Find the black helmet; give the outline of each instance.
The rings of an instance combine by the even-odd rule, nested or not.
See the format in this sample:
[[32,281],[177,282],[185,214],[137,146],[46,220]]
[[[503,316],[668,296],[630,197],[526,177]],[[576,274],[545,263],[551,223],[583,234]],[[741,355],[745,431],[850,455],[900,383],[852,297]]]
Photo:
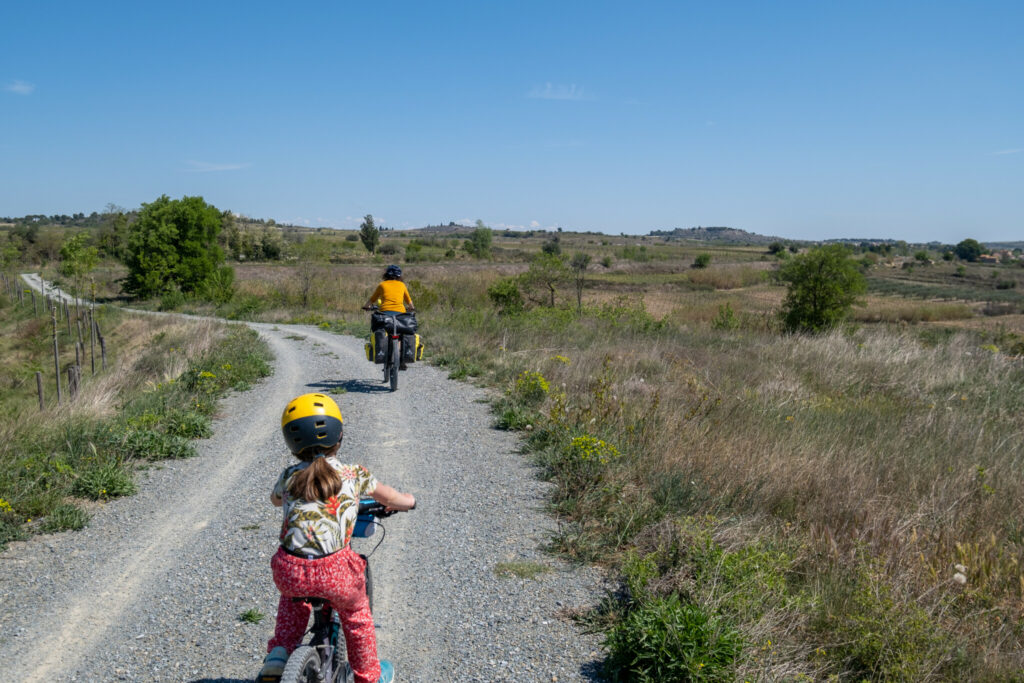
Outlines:
[[397,265],[392,264],[387,267],[384,274],[384,279],[400,279],[402,276],[402,272],[401,268]]

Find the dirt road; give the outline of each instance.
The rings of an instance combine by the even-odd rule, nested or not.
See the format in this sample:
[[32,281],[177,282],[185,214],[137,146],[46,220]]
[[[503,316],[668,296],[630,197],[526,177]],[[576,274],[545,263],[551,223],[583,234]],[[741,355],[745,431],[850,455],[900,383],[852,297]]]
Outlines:
[[[273,625],[277,599],[268,564],[276,546],[280,512],[266,500],[277,474],[292,460],[279,435],[279,413],[289,398],[308,391],[329,391],[338,402],[346,419],[342,458],[367,465],[380,480],[417,495],[418,510],[388,519],[386,539],[370,560],[375,574],[375,615],[380,655],[395,661],[400,681],[562,681],[594,679],[599,646],[562,616],[565,609],[595,602],[600,580],[594,571],[569,569],[539,551],[553,523],[540,511],[545,489],[525,463],[514,436],[493,429],[483,390],[448,380],[440,370],[419,363],[401,375],[399,391],[387,392],[376,367],[364,359],[361,340],[329,334],[316,328],[252,324],[268,342],[276,358],[274,374],[250,390],[225,399],[211,439],[198,442],[199,458],[160,464],[139,474],[139,494],[105,504],[86,529],[17,542],[0,556],[0,646],[5,655],[6,681],[247,681],[257,673]],[[498,562],[540,561],[553,569],[534,580],[498,578],[493,569]],[[259,625],[240,622],[238,615],[252,607],[267,615]],[[369,550],[379,537],[364,540],[359,550]]]

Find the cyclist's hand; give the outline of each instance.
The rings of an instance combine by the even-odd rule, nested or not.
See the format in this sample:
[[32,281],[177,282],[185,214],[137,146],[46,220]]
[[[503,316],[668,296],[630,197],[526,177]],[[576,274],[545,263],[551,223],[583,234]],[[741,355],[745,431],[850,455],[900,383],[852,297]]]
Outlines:
[[365,305],[360,308],[365,311],[369,311],[373,310],[373,306]]
[[409,313],[415,313],[415,307],[411,306],[407,306],[405,310]]

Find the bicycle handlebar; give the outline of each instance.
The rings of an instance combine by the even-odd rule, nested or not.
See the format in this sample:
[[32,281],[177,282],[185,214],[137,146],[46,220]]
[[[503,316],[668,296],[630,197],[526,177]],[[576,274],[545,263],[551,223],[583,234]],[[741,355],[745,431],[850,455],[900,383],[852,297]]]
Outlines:
[[[390,510],[383,504],[378,502],[371,498],[361,499],[359,503],[358,515],[371,515],[377,518],[384,518],[401,511],[397,510]],[[415,509],[415,504],[409,509]]]

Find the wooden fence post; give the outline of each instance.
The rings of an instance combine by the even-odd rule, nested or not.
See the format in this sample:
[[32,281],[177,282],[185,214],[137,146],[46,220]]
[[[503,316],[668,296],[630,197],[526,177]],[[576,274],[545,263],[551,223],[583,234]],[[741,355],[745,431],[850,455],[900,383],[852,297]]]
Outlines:
[[67,329],[68,336],[70,337],[72,333],[71,326],[71,318],[67,300],[65,300],[63,308]]
[[36,371],[35,376],[36,374],[37,387],[40,411],[44,411],[45,407],[44,400],[42,373],[41,371]]
[[60,372],[58,348],[57,336],[56,317],[56,311],[55,308],[52,312],[53,334],[53,345],[56,385],[58,406],[61,402],[61,397]]
[[30,292],[32,301],[33,309],[33,315],[36,316],[38,315],[38,310],[36,298],[34,289],[31,289]]
[[81,360],[81,354],[80,352],[81,342],[75,342],[75,363],[76,365],[80,364]]
[[77,376],[76,370],[78,369],[78,365],[72,365],[67,368],[68,374],[68,386],[69,400],[73,401],[76,398],[78,389]]
[[89,325],[90,333],[89,337],[90,341],[90,352],[91,374],[95,376],[95,332],[94,328],[95,324],[94,315],[94,310],[90,308],[89,317]]
[[105,344],[105,340],[100,329],[98,322],[94,324],[96,324],[96,333],[99,340],[101,353],[101,369],[104,370],[106,369],[106,359]]

